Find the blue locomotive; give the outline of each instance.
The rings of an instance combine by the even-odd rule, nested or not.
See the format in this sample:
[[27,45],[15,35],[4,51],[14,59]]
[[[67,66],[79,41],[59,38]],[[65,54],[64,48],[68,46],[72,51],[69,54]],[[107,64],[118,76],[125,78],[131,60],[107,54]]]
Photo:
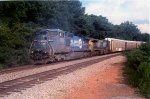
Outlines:
[[100,40],[76,35],[73,33],[69,33],[59,29],[41,29],[36,32],[36,33],[33,41],[31,45],[30,52],[30,57],[34,62],[35,63],[46,63],[50,61],[56,61],[73,59],[90,56],[97,55],[109,52],[110,45],[108,40]]

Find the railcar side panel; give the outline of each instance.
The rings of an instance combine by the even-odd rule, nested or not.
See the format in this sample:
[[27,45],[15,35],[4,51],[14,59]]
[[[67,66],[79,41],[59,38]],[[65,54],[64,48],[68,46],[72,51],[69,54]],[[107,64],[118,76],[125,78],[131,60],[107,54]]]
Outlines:
[[123,51],[127,48],[125,48],[126,46],[126,42],[122,40],[115,39],[111,39],[108,41],[112,42],[110,44],[110,48],[111,52]]

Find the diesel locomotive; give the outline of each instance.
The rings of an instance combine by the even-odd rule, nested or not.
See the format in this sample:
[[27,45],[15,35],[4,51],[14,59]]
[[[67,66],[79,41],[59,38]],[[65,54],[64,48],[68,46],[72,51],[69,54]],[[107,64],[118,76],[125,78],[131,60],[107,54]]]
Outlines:
[[136,48],[143,42],[135,41],[130,41],[117,39],[111,38],[106,38],[103,40],[96,39],[82,36],[77,35],[73,33],[66,32],[62,30],[58,29],[41,29],[36,32],[32,43],[30,49],[30,57],[34,63],[46,63],[52,61],[68,60],[73,59],[84,57],[92,56],[95,55],[99,55],[108,53],[112,52],[128,50],[135,48]]

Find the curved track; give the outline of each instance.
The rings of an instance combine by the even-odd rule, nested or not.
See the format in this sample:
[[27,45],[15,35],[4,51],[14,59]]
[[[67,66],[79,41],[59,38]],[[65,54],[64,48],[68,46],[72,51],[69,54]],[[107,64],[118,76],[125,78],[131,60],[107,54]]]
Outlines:
[[[52,65],[59,64],[66,62],[68,62],[74,60],[78,60],[79,58],[75,59],[73,59],[60,61],[49,63],[51,64],[47,63],[49,64],[46,64],[42,65],[44,64],[33,65],[19,66],[21,67],[17,66],[19,67],[14,67],[6,69],[4,69],[0,70],[0,75],[10,73],[24,70],[28,70],[36,68],[45,67],[43,66],[48,66]],[[92,57],[87,57],[81,58],[79,59],[83,59],[95,57],[96,56],[90,56]],[[115,53],[119,53],[117,52],[112,52],[114,53],[110,53],[101,55],[101,56]]]
[[67,74],[71,72],[82,68],[85,67],[89,66],[102,61],[106,59],[120,55],[120,53],[116,53],[118,54],[114,54],[107,56],[95,59],[89,61],[85,61],[80,63],[75,64],[66,66],[67,67],[63,67],[56,69],[50,70],[43,72],[27,76],[11,80],[0,83],[0,97],[4,97],[2,96],[11,94],[11,92],[21,92],[19,91],[24,90],[33,86],[36,84],[39,84],[45,82],[43,81],[51,80],[57,77],[57,76]]

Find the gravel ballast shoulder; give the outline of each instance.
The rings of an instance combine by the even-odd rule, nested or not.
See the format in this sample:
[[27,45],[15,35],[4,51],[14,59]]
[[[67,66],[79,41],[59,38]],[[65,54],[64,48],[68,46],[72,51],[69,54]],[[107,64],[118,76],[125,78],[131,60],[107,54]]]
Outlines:
[[[74,64],[79,63],[85,61],[96,59],[102,57],[108,56],[110,55],[105,55],[103,56],[98,56],[94,57],[90,58],[92,57],[89,58],[77,60],[66,62],[61,62],[61,64],[58,63],[58,64],[51,65],[50,63],[48,66],[48,63],[45,67],[44,64],[42,68],[42,66],[39,68],[32,68],[28,70],[21,69],[23,70],[8,73],[0,74],[0,83],[10,80],[16,79],[19,78],[26,76],[35,74],[46,71],[59,68]],[[118,54],[120,53],[115,53]]]
[[85,85],[86,85],[84,81],[89,78],[101,71],[106,71],[111,65],[109,64],[113,64],[119,62],[125,61],[125,59],[124,57],[120,55],[103,61],[87,67],[85,68],[80,69],[73,72],[65,75],[61,75],[56,78],[52,80],[50,80],[40,84],[38,84],[30,88],[25,89],[20,92],[14,92],[11,94],[7,96],[1,97],[3,99],[60,99],[60,98],[65,96],[68,93],[75,87],[79,87]]

